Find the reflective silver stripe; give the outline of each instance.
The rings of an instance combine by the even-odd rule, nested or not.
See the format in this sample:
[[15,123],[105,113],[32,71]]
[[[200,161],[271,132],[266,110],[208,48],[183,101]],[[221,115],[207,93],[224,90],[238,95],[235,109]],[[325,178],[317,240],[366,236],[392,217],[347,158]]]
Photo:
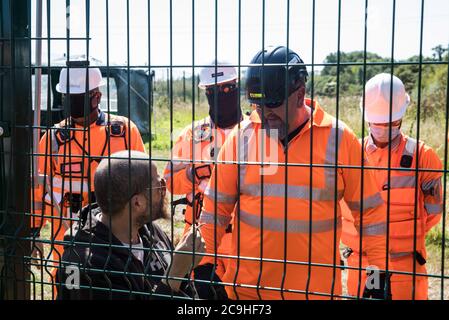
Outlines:
[[[337,163],[336,154],[336,150],[338,150],[340,146],[342,140],[342,136],[344,131],[345,126],[343,122],[339,121],[338,122],[338,130],[337,128],[337,124],[336,119],[332,119],[332,126],[328,139],[326,149],[325,159],[325,163],[329,164],[333,164]],[[336,144],[338,140],[338,145],[336,148]]]
[[398,258],[411,255],[414,253],[412,252],[396,252],[394,253],[390,253],[390,258]]
[[167,173],[162,177],[166,180],[167,181],[171,178],[172,174],[169,172]]
[[194,181],[193,174],[192,170],[188,169],[189,170],[185,170],[187,179],[191,182],[193,182]]
[[209,198],[213,201],[216,201],[222,203],[229,203],[233,204],[236,203],[237,199],[236,195],[228,195],[224,193],[218,192],[215,190],[209,187],[207,187],[204,193],[205,196]]
[[181,160],[172,160],[172,161],[167,163],[166,168],[167,171],[172,173],[173,174],[178,172],[184,169],[189,166],[190,166],[190,163],[188,162],[181,162]]
[[[363,230],[362,235],[365,236],[369,236],[382,235],[386,234],[387,226],[386,228],[386,223],[382,222],[383,223],[369,224],[370,225],[365,224],[363,227]],[[359,229],[359,233],[360,233],[360,229],[358,228]]]
[[[415,187],[416,179],[415,175],[410,175],[412,176],[394,176],[390,177],[390,189],[405,188],[413,188]],[[386,179],[383,185],[385,186],[388,185],[388,179]]]
[[217,217],[217,224],[218,226],[227,227],[231,221],[231,216],[224,216],[219,214],[215,215],[214,213],[208,212],[203,210],[200,216],[199,223],[214,224],[215,224],[215,217]]
[[432,188],[439,191],[441,187],[441,178],[437,178],[439,179],[436,179],[424,182],[421,185],[421,189],[424,191],[428,191],[432,189]]
[[[239,161],[242,160],[245,162],[249,161],[248,160],[249,146],[249,137],[245,135],[245,132],[253,128],[253,123],[249,120],[245,120],[241,122],[241,126],[240,131],[239,140],[237,141],[239,149],[239,153],[237,155]],[[241,189],[244,185],[244,183],[247,170],[247,165],[245,164],[241,164],[240,167],[240,183]]]
[[[363,212],[369,209],[377,207],[383,204],[384,202],[379,192],[373,195],[363,199]],[[351,210],[356,211],[356,210],[360,211],[361,206],[361,202],[357,201],[347,201],[347,205]]]
[[[340,147],[345,126],[344,123],[339,120],[338,123],[338,130],[337,127],[337,122],[335,118],[332,121],[332,127],[330,131],[327,143],[326,149],[325,160],[325,164],[329,164],[333,165],[338,164],[338,159],[336,159],[337,151]],[[324,169],[325,183],[325,189],[329,190],[333,190],[335,186],[336,180],[335,181],[336,175],[336,168],[329,167]],[[338,141],[338,145],[336,145]]]
[[53,192],[53,200],[49,193],[46,193],[45,196],[44,200],[48,203],[50,204],[54,204],[55,200],[56,201],[58,205],[60,203],[62,198],[61,193],[57,192]]
[[83,192],[83,193],[89,191],[89,187],[87,182],[82,183],[73,179],[70,182],[70,178],[65,178],[64,181],[64,188],[62,186],[62,178],[57,177],[53,177],[53,187],[63,189],[68,192],[81,192],[81,188]]
[[[336,179],[336,169],[332,167],[324,167],[325,184],[324,188],[312,188],[311,193],[309,186],[297,186],[289,185],[287,188],[287,197],[291,198],[318,201],[333,201],[335,197],[334,191]],[[334,118],[327,142],[325,158],[325,164],[335,165],[339,161],[336,161],[336,150],[339,149],[345,126],[343,122],[338,121],[338,130],[336,121]],[[261,184],[245,184],[243,183],[246,172],[246,166],[241,166],[240,176],[241,178],[241,190],[242,194],[246,194],[252,196],[261,196]],[[284,197],[286,196],[284,184],[263,184],[263,196]],[[243,147],[241,154],[246,161],[248,146],[247,148],[248,140],[241,143],[241,148]],[[337,190],[337,200],[340,200],[343,196],[343,190]],[[337,141],[339,146],[336,147]]]
[[[266,183],[268,184],[263,184],[263,196],[282,197],[286,196],[291,199],[315,200],[316,201],[331,201],[335,199],[333,185],[330,189],[312,188],[312,194],[310,194],[310,186],[301,186],[287,185],[287,194],[285,191],[285,184],[270,184]],[[262,196],[261,191],[261,184],[259,183],[257,184],[245,184],[241,189],[241,193],[246,195],[258,197]],[[342,198],[343,194],[342,190],[337,192],[337,200]]]
[[436,204],[428,203],[424,203],[424,206],[428,214],[437,214],[442,213],[443,209],[443,208],[442,204]]
[[33,204],[33,210],[42,210],[43,206],[43,203],[40,201],[34,201]]
[[414,139],[409,137],[405,138],[407,139],[405,147],[402,154],[403,155],[413,156],[414,155],[417,143],[416,139]]
[[[59,128],[59,125],[55,125],[55,127],[56,129],[50,129],[50,133],[51,145],[52,149],[51,152],[57,154],[59,151],[59,145],[56,136],[56,132],[57,128]],[[50,152],[50,150],[46,150],[45,152]]]
[[[312,233],[317,233],[333,231],[335,228],[335,219],[313,221],[303,220],[287,220],[287,226],[285,226],[285,220],[282,218],[273,218],[263,216],[263,231],[283,232],[287,231],[289,233],[309,233],[309,230],[311,227]],[[253,214],[240,210],[240,221],[255,228],[261,229],[261,216]],[[341,219],[338,219],[336,225],[337,229],[341,227]]]
[[[170,173],[170,166],[168,163],[168,169],[167,173],[164,174],[163,178],[167,181],[169,181],[173,175],[171,171]],[[192,174],[191,170],[186,170],[186,175],[188,179],[188,180],[192,182],[193,180]],[[177,171],[173,170],[173,173],[176,173],[183,169],[181,169]]]

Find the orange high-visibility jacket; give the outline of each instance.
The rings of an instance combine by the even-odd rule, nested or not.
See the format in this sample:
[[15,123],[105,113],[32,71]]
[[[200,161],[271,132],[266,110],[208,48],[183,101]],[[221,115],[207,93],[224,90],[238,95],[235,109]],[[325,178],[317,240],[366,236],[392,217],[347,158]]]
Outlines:
[[[390,180],[388,180],[388,158],[389,148],[376,148],[370,137],[365,139],[364,145],[369,165],[376,168],[371,170],[376,177],[376,185],[381,194],[384,201],[389,207],[389,249],[391,258],[399,257],[411,253],[415,250],[419,252],[425,257],[425,235],[431,228],[439,222],[442,212],[442,187],[441,178],[443,173],[437,170],[442,170],[442,163],[436,153],[422,142],[417,143],[416,140],[401,133],[393,142],[391,146],[391,167]],[[352,217],[344,214],[343,225],[342,242],[359,254],[359,235],[353,224]],[[417,163],[419,169],[424,169],[416,174]],[[414,248],[414,240],[416,236],[416,247]],[[416,221],[415,218],[415,205],[416,203]],[[417,193],[415,202],[415,189]]]
[[[102,158],[118,151],[130,149],[145,152],[143,141],[136,125],[125,117],[107,114],[100,111],[99,118],[87,128],[72,123],[71,119],[66,119],[57,124],[43,135],[39,144],[39,156],[37,157],[39,174],[46,176],[46,183],[40,185],[34,189],[32,228],[40,228],[49,220],[52,224],[52,238],[58,241],[62,240],[67,227],[70,226],[70,221],[63,218],[73,218],[75,212],[71,213],[69,209],[69,198],[79,194],[82,198],[82,206],[87,205],[89,201],[89,193],[94,191],[94,175],[97,167]],[[62,254],[62,245],[56,245],[57,255]],[[59,213],[54,203],[58,203],[63,212]]]
[[[341,271],[333,266],[340,264],[339,247],[341,228],[341,212],[338,201],[343,198],[349,204],[357,226],[360,220],[361,176],[362,147],[353,132],[342,123],[322,110],[318,104],[306,99],[305,103],[313,108],[312,119],[288,145],[288,172],[285,168],[286,155],[282,144],[270,134],[262,135],[261,120],[257,110],[252,113],[249,121],[242,122],[241,130],[235,129],[228,138],[221,150],[207,189],[200,221],[205,224],[202,228],[202,234],[205,239],[207,252],[213,254],[230,220],[234,217],[232,237],[231,255],[223,281],[232,284],[226,288],[231,299],[303,299],[307,297],[303,293],[307,290],[309,299],[327,299],[329,294],[341,294]],[[386,257],[385,222],[385,205],[375,185],[375,176],[367,173],[363,185],[365,209],[363,213],[365,245],[370,263],[384,270]],[[271,151],[264,156],[264,165],[261,169],[262,143]],[[298,293],[286,292],[282,296],[278,288],[298,290]],[[203,258],[202,264],[214,262],[214,255]],[[232,287],[233,282],[249,287]],[[275,288],[257,290],[257,286]],[[262,170],[267,173],[261,177]],[[270,260],[260,262],[261,258]]]
[[[216,127],[209,116],[204,119],[194,122],[193,126],[189,125],[183,129],[173,147],[172,154],[172,161],[167,163],[164,172],[164,177],[167,183],[167,190],[176,195],[186,195],[187,199],[192,202],[196,194],[200,193],[198,181],[194,179],[194,173],[191,171],[193,162],[196,168],[201,166],[210,165],[211,170],[213,165],[210,161],[215,159],[227,136],[233,129],[223,129]],[[193,203],[192,206],[187,206],[185,213],[186,230],[193,222]],[[194,207],[197,208],[198,204],[197,202]],[[196,221],[199,217],[195,217]]]

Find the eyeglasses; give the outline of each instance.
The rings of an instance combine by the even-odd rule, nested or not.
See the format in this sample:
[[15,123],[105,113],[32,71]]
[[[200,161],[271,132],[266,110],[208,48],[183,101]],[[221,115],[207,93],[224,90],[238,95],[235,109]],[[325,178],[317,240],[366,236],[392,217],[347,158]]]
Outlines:
[[163,193],[167,192],[166,191],[166,182],[164,178],[162,178],[159,182],[159,186],[156,186],[148,187],[147,190],[153,190],[158,189],[162,190]]
[[215,86],[211,86],[206,88],[205,87],[206,95],[213,95],[216,91],[226,93],[228,93],[236,89],[237,88],[237,84],[235,83],[226,83],[224,84],[219,84]]
[[159,182],[159,186],[154,186],[148,187],[143,191],[134,193],[130,196],[129,200],[136,195],[143,193],[145,194],[145,198],[146,197],[148,196],[146,195],[147,191],[150,191],[158,189],[161,190],[161,191],[163,195],[161,196],[165,196],[166,190],[166,182],[164,178],[162,178]]

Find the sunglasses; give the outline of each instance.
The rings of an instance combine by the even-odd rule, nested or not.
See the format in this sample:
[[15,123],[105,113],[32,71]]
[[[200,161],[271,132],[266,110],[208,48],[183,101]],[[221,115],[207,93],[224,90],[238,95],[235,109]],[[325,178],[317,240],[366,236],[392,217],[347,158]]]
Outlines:
[[206,95],[213,95],[217,90],[217,92],[228,93],[236,89],[237,88],[237,84],[235,83],[224,83],[226,84],[222,84],[214,86],[207,87],[205,90],[206,91]]
[[[282,100],[268,103],[262,104],[267,108],[273,109],[279,107],[284,103],[285,99]],[[301,86],[301,82],[297,82],[292,88],[291,87],[288,93],[288,97],[294,92]]]
[[264,106],[271,109],[278,108],[285,102],[283,101],[279,101],[281,102],[265,103]]

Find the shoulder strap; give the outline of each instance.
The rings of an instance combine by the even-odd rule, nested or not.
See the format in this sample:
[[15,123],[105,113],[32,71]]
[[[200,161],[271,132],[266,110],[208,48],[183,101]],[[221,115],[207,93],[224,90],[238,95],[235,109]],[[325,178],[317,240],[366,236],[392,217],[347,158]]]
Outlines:
[[413,163],[413,159],[416,151],[417,143],[416,139],[410,138],[411,137],[406,137],[406,144],[403,150],[402,155],[400,161],[400,166],[404,168],[409,168],[411,167]]
[[128,145],[126,137],[127,131],[128,131],[127,120],[121,117],[107,114],[107,121],[104,121],[105,131],[106,131],[105,140],[101,153],[101,156],[103,156],[108,144],[109,137],[114,138],[122,138],[124,142],[125,149],[128,149]]
[[68,126],[66,126],[68,119],[65,119],[60,122],[54,125],[54,128],[50,129],[53,134],[51,134],[53,147],[57,146],[57,148],[58,148],[71,140],[74,136],[70,129],[72,127],[70,122]]

